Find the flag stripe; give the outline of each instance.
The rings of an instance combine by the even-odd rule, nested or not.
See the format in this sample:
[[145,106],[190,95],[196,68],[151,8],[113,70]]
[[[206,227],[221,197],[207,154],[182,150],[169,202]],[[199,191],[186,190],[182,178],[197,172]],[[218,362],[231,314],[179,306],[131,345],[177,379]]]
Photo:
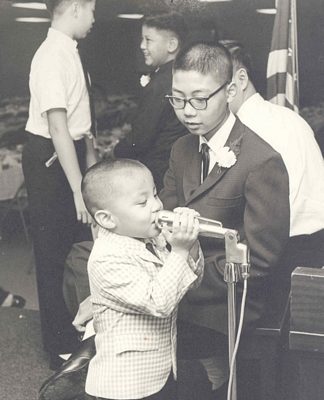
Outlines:
[[277,93],[276,95],[270,98],[269,99],[270,102],[283,106],[285,106],[286,102],[286,98],[284,93]]
[[268,78],[277,73],[287,72],[287,66],[288,48],[280,50],[275,50],[271,52],[270,52],[268,60],[267,73],[267,78]]
[[286,88],[286,72],[282,72],[282,73],[275,74],[268,78],[268,88],[267,93],[268,99],[270,99],[274,97],[278,94],[285,94]]
[[278,4],[277,11],[274,23],[273,31],[273,35],[271,45],[271,51],[283,49],[287,49],[288,45],[288,36],[289,26],[288,22],[290,17],[290,0],[278,0]]

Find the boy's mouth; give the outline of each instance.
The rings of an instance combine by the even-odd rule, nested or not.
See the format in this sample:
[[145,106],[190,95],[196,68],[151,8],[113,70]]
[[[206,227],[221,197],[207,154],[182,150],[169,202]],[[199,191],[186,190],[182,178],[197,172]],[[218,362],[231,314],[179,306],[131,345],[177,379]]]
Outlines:
[[196,129],[202,125],[200,123],[190,122],[184,121],[184,124],[190,129]]

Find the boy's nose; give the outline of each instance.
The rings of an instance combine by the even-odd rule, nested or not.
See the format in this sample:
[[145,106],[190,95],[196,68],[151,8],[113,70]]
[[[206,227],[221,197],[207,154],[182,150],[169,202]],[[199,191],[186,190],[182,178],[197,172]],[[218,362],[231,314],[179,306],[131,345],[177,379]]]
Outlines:
[[162,210],[163,206],[163,205],[159,197],[157,197],[154,205],[154,210],[155,212],[158,211]]
[[185,116],[189,116],[196,115],[196,111],[198,111],[188,102],[186,102],[186,103],[183,110]]
[[146,48],[146,44],[144,39],[142,39],[140,45],[140,49],[143,50]]

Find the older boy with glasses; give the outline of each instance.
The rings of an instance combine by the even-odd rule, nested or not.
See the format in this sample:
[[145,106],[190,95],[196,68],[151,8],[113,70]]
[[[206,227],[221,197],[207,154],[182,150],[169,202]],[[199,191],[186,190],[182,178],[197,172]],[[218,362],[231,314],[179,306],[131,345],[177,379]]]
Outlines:
[[[191,134],[179,139],[172,147],[169,168],[164,179],[164,187],[160,194],[164,207],[171,210],[181,205],[195,209],[201,216],[221,221],[224,226],[239,231],[241,241],[249,246],[251,254],[251,273],[245,313],[244,330],[251,329],[264,313],[267,297],[271,291],[270,280],[289,235],[289,185],[287,172],[280,154],[239,121],[229,110],[229,105],[235,97],[235,85],[231,84],[232,65],[229,53],[222,45],[199,43],[180,51],[174,62],[172,92],[168,97],[179,119]],[[179,307],[178,358],[199,360],[200,367],[205,369],[209,381],[203,392],[197,393],[197,384],[185,398],[221,399],[226,398],[228,366],[227,343],[227,287],[224,280],[225,252],[223,240],[201,237],[201,244],[205,259],[205,273],[201,286],[185,296]],[[239,301],[242,294],[242,287],[240,282],[237,288]]]

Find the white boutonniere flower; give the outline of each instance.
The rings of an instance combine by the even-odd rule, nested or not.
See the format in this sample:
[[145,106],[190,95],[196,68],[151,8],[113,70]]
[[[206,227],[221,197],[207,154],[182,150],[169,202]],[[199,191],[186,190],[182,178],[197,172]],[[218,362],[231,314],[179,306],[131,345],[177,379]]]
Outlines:
[[219,167],[224,168],[229,168],[233,166],[236,163],[237,159],[235,154],[233,150],[230,149],[230,147],[226,146],[217,151],[217,163]]
[[217,153],[217,159],[216,161],[219,167],[218,173],[219,172],[220,172],[222,167],[223,168],[229,168],[236,164],[238,154],[239,155],[240,152],[240,146],[242,139],[243,135],[242,134],[239,138],[234,141],[230,142],[229,146],[225,146],[220,149]]
[[142,75],[140,78],[140,85],[143,87],[147,86],[147,85],[150,81],[151,80],[150,75]]

